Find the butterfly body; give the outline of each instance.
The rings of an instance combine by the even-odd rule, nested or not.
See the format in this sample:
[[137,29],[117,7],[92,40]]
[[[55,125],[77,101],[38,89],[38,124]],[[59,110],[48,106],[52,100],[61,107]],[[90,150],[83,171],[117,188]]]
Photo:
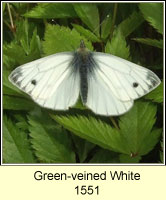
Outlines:
[[32,99],[38,104],[43,107],[55,110],[66,110],[75,105],[80,95],[84,105],[91,109],[94,113],[109,116],[117,116],[126,113],[133,105],[134,100],[140,98],[154,89],[160,84],[160,79],[151,71],[145,68],[123,59],[112,55],[98,52],[92,52],[87,49],[83,41],[81,41],[80,48],[74,52],[67,52],[59,53],[36,60],[21,66],[17,68],[10,74],[9,79],[13,84],[31,96]]
[[78,71],[80,78],[80,94],[82,101],[83,104],[86,104],[87,100],[88,90],[88,82],[89,76],[91,76],[93,72],[93,68],[97,67],[97,66],[93,58],[93,53],[88,50],[84,45],[84,43],[82,43],[81,42],[80,47],[74,54],[72,62],[74,64],[72,64],[75,69],[74,71],[78,70]]

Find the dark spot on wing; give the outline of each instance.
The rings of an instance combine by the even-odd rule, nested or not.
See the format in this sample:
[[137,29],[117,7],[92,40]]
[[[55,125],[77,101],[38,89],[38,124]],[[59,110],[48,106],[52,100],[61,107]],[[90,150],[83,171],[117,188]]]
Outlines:
[[32,80],[31,82],[34,86],[35,85],[37,84],[36,80]]
[[139,84],[136,82],[134,82],[133,85],[134,88],[138,87]]
[[148,88],[150,91],[153,87],[153,86],[148,84]]
[[157,81],[152,79],[151,78],[151,82],[153,86],[156,86],[157,85]]
[[17,82],[17,84],[20,88],[21,86],[21,81]]
[[18,73],[15,74],[15,73],[11,75],[11,80],[12,78],[13,82],[17,83],[18,78],[22,76],[22,73],[18,72]]
[[149,84],[149,89],[150,89],[156,86],[158,83],[159,82],[157,78],[153,73],[149,72],[147,74],[147,79],[150,80],[151,84],[150,86]]

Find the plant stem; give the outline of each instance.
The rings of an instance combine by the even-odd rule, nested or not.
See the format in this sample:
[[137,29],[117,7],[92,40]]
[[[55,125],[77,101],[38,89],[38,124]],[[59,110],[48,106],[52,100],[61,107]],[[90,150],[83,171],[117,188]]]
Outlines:
[[11,29],[14,34],[15,31],[15,26],[14,25],[12,16],[10,6],[8,2],[7,5],[10,21],[11,25]]

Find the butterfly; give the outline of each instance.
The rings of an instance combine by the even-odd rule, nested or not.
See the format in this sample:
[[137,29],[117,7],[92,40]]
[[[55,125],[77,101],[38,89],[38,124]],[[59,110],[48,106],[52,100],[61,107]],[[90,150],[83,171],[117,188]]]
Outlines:
[[121,58],[110,54],[97,52],[92,52],[87,49],[83,41],[81,41],[80,46],[75,52],[64,52],[55,54],[31,62],[18,67],[9,75],[9,81],[30,96],[36,103],[45,108],[56,110],[66,110],[75,105],[80,95],[83,104],[97,114],[108,116],[118,116],[123,114],[130,110],[133,105],[134,100],[143,96],[156,88],[160,84],[160,80],[156,74],[145,68]]

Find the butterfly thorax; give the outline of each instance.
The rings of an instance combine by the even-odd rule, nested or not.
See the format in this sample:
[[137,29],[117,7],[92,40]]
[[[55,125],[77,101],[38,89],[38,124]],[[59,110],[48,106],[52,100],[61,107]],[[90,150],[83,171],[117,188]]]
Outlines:
[[90,75],[93,71],[95,61],[94,61],[92,52],[87,49],[84,45],[80,45],[80,47],[74,54],[74,59],[72,63],[74,63],[74,67],[76,71],[77,69],[80,76],[80,93],[83,104],[86,104],[87,100],[88,90],[88,80]]

